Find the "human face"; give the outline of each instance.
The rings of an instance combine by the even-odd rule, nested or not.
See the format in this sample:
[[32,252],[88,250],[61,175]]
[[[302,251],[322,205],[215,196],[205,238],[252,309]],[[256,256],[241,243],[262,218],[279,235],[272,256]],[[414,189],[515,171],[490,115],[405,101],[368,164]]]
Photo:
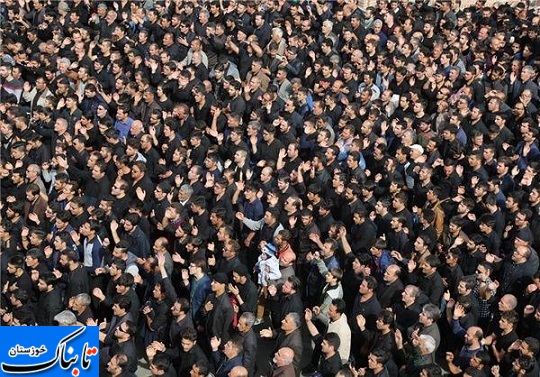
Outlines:
[[363,269],[363,267],[360,262],[357,258],[355,258],[352,263],[352,267],[355,274],[359,274]]
[[291,282],[287,281],[283,284],[282,289],[282,293],[285,295],[289,295],[293,293],[293,286]]
[[425,263],[422,263],[420,267],[424,275],[428,275],[432,273],[432,268],[429,264],[424,262]]
[[124,230],[129,233],[130,232],[132,231],[134,227],[132,223],[129,221],[124,221],[123,227],[124,225]]
[[[212,292],[216,292],[223,288],[224,284],[222,284],[214,280],[211,283],[211,288]],[[224,255],[225,253],[225,248],[224,250]]]
[[424,240],[421,238],[417,238],[414,244],[414,248],[416,252],[422,252],[424,249],[425,243],[424,245]]
[[121,308],[119,304],[115,303],[114,305],[113,303],[112,310],[114,315],[121,316],[124,311],[125,310]]
[[419,322],[425,325],[429,325],[433,322],[432,321],[426,313],[427,312],[422,311],[419,315]]
[[524,263],[527,259],[527,257],[525,253],[524,252],[523,248],[517,248],[513,250],[513,252],[511,258],[514,263]]
[[162,297],[162,290],[160,285],[156,284],[153,289],[153,297],[156,299],[160,300]]
[[369,293],[370,289],[367,281],[365,280],[363,280],[359,287],[359,291],[361,295],[364,295]]
[[120,368],[118,364],[118,360],[117,355],[114,355],[110,360],[107,365],[107,370],[111,375],[115,375],[119,373],[120,372]]
[[249,325],[243,320],[239,320],[238,324],[237,325],[237,329],[242,333],[249,331]]
[[140,168],[136,166],[134,166],[131,170],[131,175],[132,179],[138,179],[142,177],[143,175],[143,174]]
[[281,329],[286,332],[291,331],[295,329],[295,326],[291,316],[289,315],[288,315],[282,320],[281,325]]
[[189,263],[188,271],[189,269],[189,274],[192,275],[196,274],[197,272],[198,267],[195,264],[191,263],[190,265]]
[[191,340],[182,338],[181,343],[182,348],[184,352],[188,352],[192,349],[196,342]]
[[327,272],[325,276],[325,281],[327,284],[331,284],[335,283],[336,279],[330,272]]
[[224,346],[223,353],[229,358],[234,357],[236,354],[237,350],[232,341],[228,341]]

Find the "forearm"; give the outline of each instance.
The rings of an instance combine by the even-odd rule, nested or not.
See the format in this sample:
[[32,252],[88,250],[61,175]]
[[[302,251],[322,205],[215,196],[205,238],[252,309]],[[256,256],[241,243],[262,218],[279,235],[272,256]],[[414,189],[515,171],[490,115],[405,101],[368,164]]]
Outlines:
[[319,333],[316,327],[311,320],[310,321],[306,321],[306,324],[309,332],[312,337],[319,335]]

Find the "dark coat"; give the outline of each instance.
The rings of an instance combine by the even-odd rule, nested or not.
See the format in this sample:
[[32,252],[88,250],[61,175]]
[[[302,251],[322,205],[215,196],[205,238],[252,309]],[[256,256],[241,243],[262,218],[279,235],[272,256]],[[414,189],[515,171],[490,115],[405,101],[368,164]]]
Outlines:
[[[209,339],[215,336],[221,339],[224,345],[230,338],[230,331],[234,313],[228,294],[226,292],[217,298],[214,294],[210,294],[205,302],[212,302],[214,308],[209,312],[207,313],[206,326],[206,332]],[[203,309],[204,311],[204,304]]]
[[39,326],[54,326],[54,316],[61,312],[64,307],[62,302],[61,293],[59,289],[55,288],[49,292],[42,292],[38,300],[37,305],[35,308],[35,315],[36,321]]

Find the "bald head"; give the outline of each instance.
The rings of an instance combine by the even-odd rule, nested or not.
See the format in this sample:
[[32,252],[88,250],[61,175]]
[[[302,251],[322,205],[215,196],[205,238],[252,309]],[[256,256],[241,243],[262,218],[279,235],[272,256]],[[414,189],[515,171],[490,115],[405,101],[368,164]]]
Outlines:
[[274,360],[273,360],[276,365],[276,366],[280,367],[292,364],[294,357],[294,352],[291,348],[287,347],[283,347],[278,350],[275,355]]
[[396,281],[399,277],[401,271],[400,267],[394,264],[388,266],[384,274],[384,281],[388,283],[392,283]]
[[518,302],[516,297],[510,294],[506,294],[501,297],[499,304],[499,309],[502,311],[507,311],[514,310],[516,307]]
[[248,377],[248,371],[245,367],[241,366],[236,366],[229,372],[228,376],[231,377]]

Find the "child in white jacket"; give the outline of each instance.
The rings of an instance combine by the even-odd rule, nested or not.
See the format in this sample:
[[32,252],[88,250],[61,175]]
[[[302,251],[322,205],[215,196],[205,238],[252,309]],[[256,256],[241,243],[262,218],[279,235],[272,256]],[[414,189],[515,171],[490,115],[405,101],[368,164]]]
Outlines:
[[271,284],[271,282],[277,280],[281,278],[281,274],[279,266],[279,261],[275,255],[276,251],[276,247],[271,244],[266,244],[262,249],[261,253],[255,266],[255,269],[259,272],[258,277],[258,283],[264,287],[266,287]]

